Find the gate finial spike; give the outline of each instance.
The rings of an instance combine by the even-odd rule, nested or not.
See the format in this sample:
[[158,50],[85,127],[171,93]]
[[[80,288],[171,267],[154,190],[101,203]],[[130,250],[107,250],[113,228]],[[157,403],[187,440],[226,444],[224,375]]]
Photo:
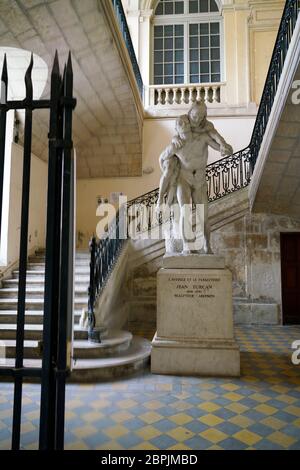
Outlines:
[[8,82],[7,63],[7,57],[5,52],[4,57],[2,69],[1,81],[5,83],[6,86]]
[[52,70],[52,74],[51,74],[52,76],[57,75],[55,76],[60,76],[59,61],[58,57],[58,53],[56,49],[55,54]]
[[1,78],[0,95],[0,102],[1,104],[5,104],[7,101],[8,80],[7,65],[7,61],[6,54],[4,54],[4,58],[3,62]]
[[33,60],[33,53],[31,53],[31,57],[30,62],[25,74],[25,79],[26,97],[28,99],[32,99],[33,92],[32,79]]
[[73,76],[72,62],[71,55],[71,51],[69,51],[67,65],[67,72],[68,74],[72,74]]
[[65,95],[69,97],[72,97],[73,87],[73,73],[71,56],[71,52],[69,50],[69,53],[66,67],[65,86]]

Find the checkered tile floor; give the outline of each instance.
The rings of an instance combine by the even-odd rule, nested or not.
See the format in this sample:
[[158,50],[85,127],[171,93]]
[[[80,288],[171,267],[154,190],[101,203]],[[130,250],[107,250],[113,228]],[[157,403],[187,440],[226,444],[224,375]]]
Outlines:
[[[240,379],[202,378],[163,376],[151,375],[148,369],[142,376],[94,385],[68,385],[66,401],[66,426],[65,449],[163,449],[186,450],[211,449],[300,449],[300,367],[291,364],[291,343],[300,339],[300,327],[240,327],[235,330],[241,349],[242,375]],[[36,450],[38,439],[38,424],[40,387],[36,385],[25,385],[23,403],[22,448]],[[0,383],[0,449],[10,448],[10,431],[12,411],[12,385]]]

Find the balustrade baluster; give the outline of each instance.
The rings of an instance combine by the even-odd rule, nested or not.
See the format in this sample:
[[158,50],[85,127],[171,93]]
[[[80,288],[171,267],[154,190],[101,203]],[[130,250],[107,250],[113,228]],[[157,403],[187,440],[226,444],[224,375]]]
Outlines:
[[185,104],[185,89],[186,91],[185,87],[181,87],[180,89],[181,93],[180,103],[183,104]]
[[213,86],[212,89],[213,90],[212,101],[214,103],[218,102],[217,95],[218,88],[217,86]]
[[208,103],[209,99],[209,92],[210,88],[209,86],[205,86],[204,89],[205,93],[204,98],[204,102],[207,103]]
[[158,97],[157,95],[157,102],[158,104],[162,104],[162,90],[163,89],[159,88],[157,90]]
[[169,88],[168,87],[165,91],[165,104],[172,104],[170,100],[170,95],[171,89]]

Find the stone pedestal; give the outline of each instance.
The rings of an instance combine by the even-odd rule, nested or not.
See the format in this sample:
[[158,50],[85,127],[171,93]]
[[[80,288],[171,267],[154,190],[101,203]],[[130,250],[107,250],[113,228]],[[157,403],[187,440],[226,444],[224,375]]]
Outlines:
[[165,256],[163,268],[159,270],[157,277],[157,332],[152,342],[151,365],[151,373],[183,375],[224,376],[240,376],[240,357],[239,348],[234,338],[233,327],[232,286],[232,279],[231,272],[225,268],[224,258],[212,255],[192,255]]

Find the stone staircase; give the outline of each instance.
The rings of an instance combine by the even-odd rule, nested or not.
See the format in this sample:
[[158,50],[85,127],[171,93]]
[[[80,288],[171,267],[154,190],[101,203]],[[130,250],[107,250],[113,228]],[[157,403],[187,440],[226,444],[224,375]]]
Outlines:
[[[81,327],[79,322],[83,309],[86,309],[88,300],[87,291],[89,280],[89,253],[77,252],[75,264],[74,326],[73,357],[73,368],[70,379],[72,381],[88,382],[111,378],[131,373],[143,368],[147,364],[150,354],[150,343],[143,338],[134,336],[127,331],[115,330],[109,330],[100,344],[90,344],[87,339],[87,330]],[[44,284],[45,266],[44,251],[38,251],[35,255],[30,257],[28,261],[26,295],[25,330],[24,352],[25,366],[41,367],[41,345],[43,330]],[[18,283],[19,271],[14,270],[10,279],[2,280],[2,285],[0,289],[0,339],[6,348],[6,364],[14,365],[16,345],[16,330]]]

